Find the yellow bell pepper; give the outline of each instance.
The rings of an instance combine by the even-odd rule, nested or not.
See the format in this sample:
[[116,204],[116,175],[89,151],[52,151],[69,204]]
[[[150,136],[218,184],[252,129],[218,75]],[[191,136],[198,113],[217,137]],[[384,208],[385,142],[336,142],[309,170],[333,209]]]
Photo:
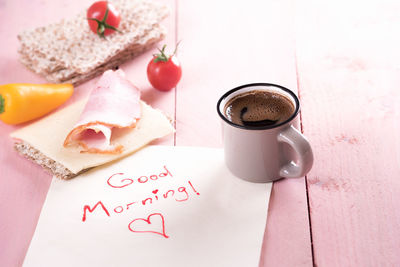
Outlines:
[[50,112],[58,107],[68,100],[73,93],[74,89],[72,84],[29,84],[18,83],[12,84],[0,85],[0,119],[7,124],[17,124],[29,121],[40,117]]

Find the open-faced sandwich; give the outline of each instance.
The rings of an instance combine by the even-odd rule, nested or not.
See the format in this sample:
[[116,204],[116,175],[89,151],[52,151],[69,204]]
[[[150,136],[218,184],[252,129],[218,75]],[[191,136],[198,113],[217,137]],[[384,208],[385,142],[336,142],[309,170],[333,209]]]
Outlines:
[[125,76],[122,70],[113,71],[108,69],[100,78],[88,98],[72,104],[29,125],[15,131],[11,135],[15,140],[15,148],[19,153],[45,168],[52,174],[63,179],[71,178],[88,169],[117,159],[132,153],[154,140],[174,132],[174,129],[169,119],[160,111],[152,108],[140,99],[140,92]]

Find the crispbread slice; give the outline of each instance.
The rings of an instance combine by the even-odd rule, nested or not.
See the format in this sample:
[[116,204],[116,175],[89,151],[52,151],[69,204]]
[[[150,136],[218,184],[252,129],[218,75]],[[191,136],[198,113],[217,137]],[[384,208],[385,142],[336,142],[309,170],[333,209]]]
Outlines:
[[[160,23],[168,14],[168,8],[161,4],[143,0],[115,0],[111,1],[121,13],[121,22],[119,27],[120,33],[115,33],[105,38],[101,38],[91,32],[87,24],[85,11],[83,11],[73,18],[61,20],[60,22],[21,33],[18,37],[21,44],[19,51],[21,55],[20,61],[29,68],[35,72],[44,76],[61,71],[59,75],[65,79],[77,75],[89,75],[98,67],[106,63],[134,45],[143,43],[143,39],[157,29]],[[135,53],[128,53],[129,56]]]
[[123,51],[107,61],[106,63],[101,65],[89,72],[85,74],[80,74],[71,69],[63,69],[49,74],[44,77],[49,81],[56,83],[71,83],[76,86],[92,78],[97,76],[103,72],[108,69],[112,69],[122,64],[130,59],[135,57],[145,51],[149,49],[155,44],[164,38],[166,31],[162,25],[154,27],[152,31],[151,31],[138,42],[132,45]]
[[63,179],[69,179],[89,169],[118,159],[129,155],[146,145],[153,140],[167,135],[173,133],[174,129],[169,119],[161,111],[154,109],[145,103],[141,101],[142,113],[141,117],[135,128],[123,129],[116,129],[112,136],[112,141],[124,146],[123,150],[121,154],[100,154],[80,153],[79,147],[63,147],[63,143],[65,138],[76,122],[80,115],[87,101],[81,100],[70,105],[42,119],[15,131],[10,136],[16,139],[15,148],[19,153],[38,164],[57,177]]

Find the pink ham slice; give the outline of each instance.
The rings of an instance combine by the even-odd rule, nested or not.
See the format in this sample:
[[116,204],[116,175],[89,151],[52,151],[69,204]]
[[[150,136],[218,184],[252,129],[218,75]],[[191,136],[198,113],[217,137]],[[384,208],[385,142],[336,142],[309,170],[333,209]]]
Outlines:
[[112,143],[111,139],[114,128],[131,128],[135,127],[141,115],[140,96],[140,92],[131,82],[126,79],[123,70],[112,71],[108,69],[100,78],[90,95],[87,103],[78,121],[66,138],[64,142],[64,147],[79,144],[82,148],[81,152],[98,153],[110,153],[114,154],[121,153],[123,149],[122,145]]

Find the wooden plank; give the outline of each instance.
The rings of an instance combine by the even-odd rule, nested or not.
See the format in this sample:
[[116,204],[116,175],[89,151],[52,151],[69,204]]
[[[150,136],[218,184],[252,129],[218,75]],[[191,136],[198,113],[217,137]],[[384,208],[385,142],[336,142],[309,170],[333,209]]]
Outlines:
[[[0,174],[0,211],[1,215],[0,236],[0,266],[21,266],[37,223],[38,217],[50,183],[51,177],[43,172],[41,168],[17,155],[12,147],[12,142],[8,135],[12,130],[18,128],[0,123],[0,161],[1,165]],[[73,12],[73,6],[64,3],[61,8],[50,8],[57,2],[39,3],[31,1],[8,1],[0,6],[0,34],[2,41],[2,49],[0,49],[0,84],[19,82],[41,83],[46,81],[28,70],[19,63],[17,51],[18,41],[15,34],[26,28],[36,27],[47,21],[54,21],[64,12]],[[49,3],[49,10],[44,6]]]
[[337,1],[298,1],[296,21],[297,29],[297,53],[301,100],[303,104],[303,128],[314,148],[316,161],[313,169],[307,178],[310,203],[312,232],[315,261],[316,266],[400,266],[400,211],[398,207],[400,200],[400,85],[399,53],[400,39],[398,33],[400,29],[400,4],[396,1],[373,1],[365,2]]
[[[176,11],[175,7],[176,5],[175,0],[163,0],[158,2],[168,5],[170,12],[169,16],[161,23],[167,30],[167,34],[164,40],[159,43],[155,47],[132,60],[122,65],[121,67],[126,73],[129,78],[141,91],[141,98],[153,107],[162,111],[173,120],[175,116],[175,89],[168,92],[159,91],[153,88],[147,78],[147,66],[151,59],[153,54],[158,53],[157,48],[162,48],[163,44],[166,44],[169,52],[173,52],[176,45]],[[154,141],[150,145],[174,145],[175,135],[173,134]]]
[[[207,0],[203,1],[178,1],[178,38],[181,42],[178,53],[183,65],[183,77],[177,89],[177,128],[176,145],[219,147],[222,145],[219,119],[216,113],[216,104],[219,97],[226,91],[242,84],[257,82],[269,82],[281,84],[296,91],[296,75],[294,55],[293,7],[291,1],[236,1],[226,2]],[[270,205],[262,256],[260,266],[312,266],[311,248],[304,178],[296,180],[284,180],[274,184]]]
[[[0,266],[21,266],[34,231],[51,179],[50,175],[46,174],[41,168],[19,156],[12,148],[12,141],[8,136],[11,131],[21,126],[10,126],[0,123],[0,219]],[[0,51],[0,84],[20,82],[35,83],[45,83],[44,79],[26,69],[18,60],[17,48],[18,46],[17,33],[25,29],[44,25],[69,16],[78,12],[83,8],[90,6],[93,1],[89,0],[75,1],[52,1],[48,0],[40,1],[18,0],[20,1],[7,1],[0,4],[0,33],[2,44]],[[128,76],[142,91],[142,98],[153,106],[162,110],[174,117],[175,107],[175,95],[174,91],[167,93],[159,92],[152,88],[147,80],[146,71],[147,64],[156,50],[154,49],[121,66]],[[175,2],[171,0],[164,0],[171,8],[171,15],[163,22],[169,31],[165,42],[171,47],[175,47]],[[77,87],[72,98],[66,105],[88,94],[97,79],[94,79]],[[174,136],[169,136],[153,143],[153,144],[174,145]]]
[[226,2],[206,1],[179,1],[178,38],[181,42],[179,53],[183,67],[183,75],[177,91],[177,145],[221,146],[220,126],[219,119],[216,114],[216,104],[219,97],[228,90],[243,84],[255,82],[269,82],[281,84],[296,91],[296,78],[294,60],[294,43],[291,1],[285,1],[266,3],[257,1],[224,3]]

